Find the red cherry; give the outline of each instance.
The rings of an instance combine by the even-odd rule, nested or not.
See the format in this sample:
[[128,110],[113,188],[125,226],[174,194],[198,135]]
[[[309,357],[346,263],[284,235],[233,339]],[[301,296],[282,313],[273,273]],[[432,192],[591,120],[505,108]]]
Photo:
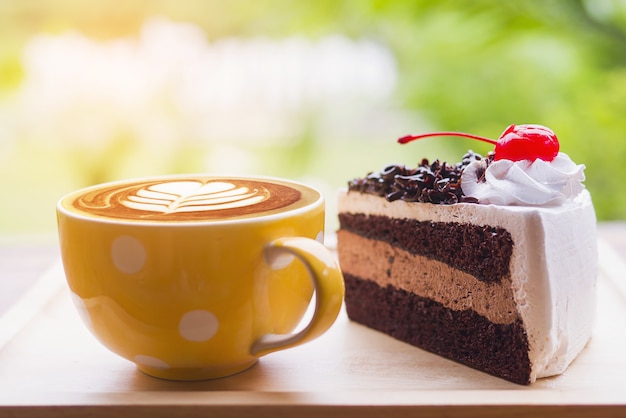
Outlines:
[[510,125],[503,133],[497,142],[495,150],[496,155],[495,159],[506,159],[514,161],[527,160],[533,161],[539,159],[546,161],[552,161],[557,155],[559,151],[559,143],[557,138],[553,131],[546,127],[539,125]]
[[539,159],[550,162],[556,157],[559,151],[559,143],[557,138],[553,131],[546,127],[539,125],[527,124],[529,125],[510,125],[502,134],[497,141],[487,138],[465,133],[455,132],[437,132],[418,135],[409,135],[398,139],[399,143],[404,144],[418,139],[435,136],[454,136],[470,138],[490,143],[495,145],[495,160],[507,159],[513,161],[529,160],[532,161]]

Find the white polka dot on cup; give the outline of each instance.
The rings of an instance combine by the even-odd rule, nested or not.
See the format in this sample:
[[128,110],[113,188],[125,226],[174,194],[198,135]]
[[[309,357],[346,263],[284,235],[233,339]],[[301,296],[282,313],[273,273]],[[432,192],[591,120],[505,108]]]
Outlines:
[[84,300],[77,294],[71,291],[71,298],[77,310],[79,315],[87,327],[91,328],[91,324],[92,322],[86,305]]
[[136,355],[133,359],[137,365],[146,367],[162,369],[169,369],[170,367],[168,363],[158,358],[152,356],[144,355]]
[[272,257],[268,260],[271,269],[276,270],[280,270],[285,268],[293,262],[295,258],[292,254],[286,253],[280,253],[282,254],[277,254]]
[[111,254],[112,260],[116,268],[120,271],[127,274],[134,274],[142,270],[145,264],[147,256],[145,248],[139,240],[133,237],[125,235],[123,235],[114,239],[111,248]]
[[206,310],[195,310],[185,313],[180,319],[178,327],[179,333],[185,340],[196,342],[202,342],[210,340],[217,332],[219,327],[219,322],[216,316],[212,313]]

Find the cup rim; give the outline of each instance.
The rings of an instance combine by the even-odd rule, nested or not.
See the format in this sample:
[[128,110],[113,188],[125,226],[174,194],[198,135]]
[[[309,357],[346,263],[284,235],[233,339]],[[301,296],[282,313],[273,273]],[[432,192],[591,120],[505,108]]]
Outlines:
[[[272,221],[294,216],[308,212],[324,204],[325,200],[321,191],[317,188],[299,181],[280,177],[258,175],[211,173],[182,173],[178,174],[171,174],[137,177],[128,178],[100,183],[73,190],[59,198],[56,205],[57,213],[73,218],[96,223],[102,223],[118,225],[130,225],[138,227],[144,226],[148,227],[168,227],[215,226],[233,224],[247,224]],[[228,179],[246,179],[258,181],[274,181],[304,187],[318,194],[317,199],[301,207],[264,215],[232,219],[216,220],[212,219],[164,221],[148,220],[134,220],[119,218],[109,218],[97,216],[92,216],[72,211],[66,208],[62,203],[67,199],[96,189],[135,182],[152,181],[163,179],[190,178],[203,178]]]

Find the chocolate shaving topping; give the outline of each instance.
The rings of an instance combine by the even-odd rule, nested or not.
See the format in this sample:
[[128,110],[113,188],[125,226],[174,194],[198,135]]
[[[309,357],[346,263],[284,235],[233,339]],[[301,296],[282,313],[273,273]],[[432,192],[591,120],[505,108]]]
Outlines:
[[[351,180],[348,184],[349,190],[385,197],[388,201],[403,200],[409,202],[416,202],[437,204],[478,203],[477,199],[463,194],[461,187],[461,175],[463,171],[471,162],[483,160],[485,169],[493,159],[494,154],[490,153],[484,158],[470,149],[463,157],[461,162],[453,165],[436,160],[431,164],[427,159],[423,159],[417,168],[408,168],[402,165],[388,165],[379,172],[371,172],[365,177]],[[480,178],[484,177],[484,173],[478,173]]]

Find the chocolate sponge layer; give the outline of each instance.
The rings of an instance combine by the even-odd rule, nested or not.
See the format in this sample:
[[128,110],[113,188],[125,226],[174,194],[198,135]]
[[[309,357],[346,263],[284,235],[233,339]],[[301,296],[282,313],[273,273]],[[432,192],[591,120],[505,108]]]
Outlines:
[[384,241],[401,249],[446,263],[453,267],[466,272],[485,282],[499,282],[501,278],[510,275],[509,265],[513,249],[513,241],[509,232],[501,228],[468,224],[422,221],[361,214],[339,213],[340,228],[368,238]]
[[459,311],[451,310],[436,302],[389,286],[384,288],[373,282],[356,277],[344,272],[346,288],[346,307],[348,315],[352,320],[387,334],[397,339],[482,371],[518,384],[528,384],[531,370],[528,354],[528,343],[526,334],[520,319],[511,324],[494,324],[471,310]]

